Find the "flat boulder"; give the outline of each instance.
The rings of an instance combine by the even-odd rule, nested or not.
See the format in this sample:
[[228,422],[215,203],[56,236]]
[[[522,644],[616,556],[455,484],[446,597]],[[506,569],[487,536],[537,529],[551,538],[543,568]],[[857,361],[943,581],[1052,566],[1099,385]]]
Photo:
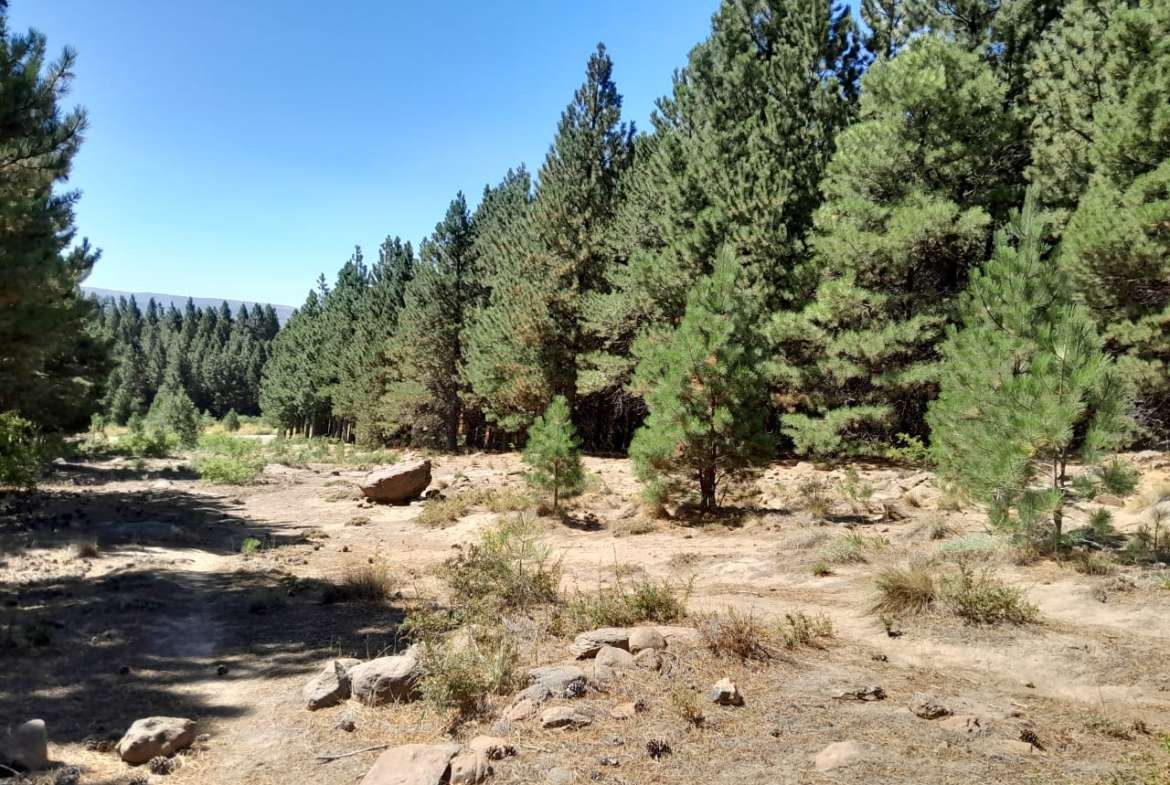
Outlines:
[[458,744],[407,744],[384,750],[361,781],[361,785],[437,785],[447,781],[452,759],[461,751]]
[[633,655],[645,650],[658,650],[667,648],[666,638],[654,628],[650,627],[641,627],[631,630],[628,640],[628,649]]
[[372,471],[364,478],[359,487],[365,497],[377,502],[394,504],[406,502],[421,495],[431,481],[431,464],[429,460],[422,459],[414,461],[406,461]]
[[157,716],[136,720],[116,745],[116,750],[123,761],[132,765],[145,764],[157,757],[169,757],[191,745],[196,737],[196,725],[194,721],[183,718]]
[[348,673],[352,697],[367,705],[376,706],[394,702],[413,700],[417,695],[416,684],[420,675],[418,658],[410,650],[403,654],[378,658],[353,666]]
[[572,665],[556,665],[533,668],[528,673],[530,686],[518,694],[518,700],[528,698],[539,703],[550,698],[575,698],[584,694],[587,686],[587,676],[582,669]]
[[628,651],[630,632],[629,628],[600,628],[578,634],[570,648],[571,653],[578,659],[594,658],[603,647],[610,646]]
[[542,727],[547,729],[556,728],[579,728],[591,724],[592,718],[570,706],[557,706],[548,709],[542,714],[541,721]]
[[349,671],[355,666],[360,664],[360,660],[349,658],[330,660],[321,671],[303,686],[302,692],[307,708],[311,711],[336,705],[351,697],[351,686]]
[[612,646],[606,646],[599,650],[595,657],[595,667],[607,667],[615,670],[620,669],[632,668],[635,664],[635,657],[626,650]]

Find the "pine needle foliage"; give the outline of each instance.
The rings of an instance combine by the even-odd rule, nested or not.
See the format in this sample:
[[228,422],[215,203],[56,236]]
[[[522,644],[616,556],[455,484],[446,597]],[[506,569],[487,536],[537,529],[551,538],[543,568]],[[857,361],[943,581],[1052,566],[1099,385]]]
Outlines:
[[523,454],[523,461],[531,467],[527,477],[529,483],[537,488],[552,492],[553,506],[554,511],[559,509],[561,499],[565,496],[580,491],[584,480],[579,451],[580,441],[570,417],[569,408],[565,396],[555,396],[543,415],[537,417],[528,431],[528,441]]

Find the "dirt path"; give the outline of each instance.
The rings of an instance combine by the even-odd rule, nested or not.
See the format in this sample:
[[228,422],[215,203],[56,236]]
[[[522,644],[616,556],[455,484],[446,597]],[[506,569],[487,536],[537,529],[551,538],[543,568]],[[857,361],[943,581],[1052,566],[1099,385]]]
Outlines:
[[[354,748],[386,738],[433,738],[433,723],[414,711],[395,716],[348,706],[360,729],[349,736],[333,729],[337,715],[303,711],[298,687],[330,655],[372,656],[399,646],[394,629],[405,607],[434,593],[430,569],[473,540],[499,516],[478,511],[448,526],[428,529],[416,521],[422,506],[369,507],[353,491],[357,473],[328,467],[269,467],[262,484],[247,488],[210,488],[161,464],[142,474],[105,464],[66,467],[28,509],[8,509],[0,571],[7,625],[44,624],[50,640],[37,651],[6,655],[0,685],[0,717],[45,717],[50,724],[54,758],[82,766],[94,782],[116,782],[127,770],[101,748],[137,717],[160,713],[196,717],[211,739],[170,778],[175,783],[285,783],[292,764],[303,782],[352,783],[370,763],[368,755],[319,767],[308,762],[325,747]],[[1082,575],[1052,562],[1020,567],[1003,560],[999,570],[1012,583],[1024,586],[1044,619],[1041,625],[990,629],[935,622],[905,625],[895,638],[867,611],[876,571],[939,547],[923,532],[927,523],[945,518],[950,540],[983,529],[977,512],[941,512],[932,505],[911,506],[905,519],[866,525],[866,535],[884,543],[860,563],[835,566],[832,575],[814,578],[811,568],[821,550],[844,527],[815,525],[774,490],[816,470],[803,465],[777,466],[761,481],[763,508],[735,525],[692,528],[661,522],[642,535],[618,536],[638,493],[625,460],[588,459],[588,469],[599,478],[567,522],[548,521],[548,543],[563,559],[567,588],[583,591],[644,575],[689,585],[693,613],[733,608],[769,620],[797,610],[828,615],[836,632],[837,667],[868,668],[880,660],[888,683],[911,683],[923,674],[964,685],[968,702],[1009,714],[1012,701],[1119,718],[1161,729],[1170,711],[1170,591],[1160,588],[1161,574],[1137,573],[1130,580]],[[323,604],[306,586],[368,559],[383,559],[393,567],[404,598],[389,609]],[[437,459],[436,481],[504,487],[520,483],[516,455]],[[1136,502],[1116,515],[1121,528],[1137,526],[1143,512]],[[882,469],[862,474],[878,485],[911,473]],[[78,557],[77,546],[96,542],[97,558]],[[264,546],[252,556],[239,552],[250,537]],[[1165,471],[1150,471],[1147,485],[1165,481]]]

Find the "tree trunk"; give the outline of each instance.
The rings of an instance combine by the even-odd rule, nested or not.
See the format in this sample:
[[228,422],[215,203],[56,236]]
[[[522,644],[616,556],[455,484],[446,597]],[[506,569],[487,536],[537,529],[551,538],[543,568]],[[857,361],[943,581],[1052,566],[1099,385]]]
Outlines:
[[706,467],[699,470],[698,475],[701,496],[700,509],[705,512],[713,511],[715,509],[716,481],[716,475],[714,467]]

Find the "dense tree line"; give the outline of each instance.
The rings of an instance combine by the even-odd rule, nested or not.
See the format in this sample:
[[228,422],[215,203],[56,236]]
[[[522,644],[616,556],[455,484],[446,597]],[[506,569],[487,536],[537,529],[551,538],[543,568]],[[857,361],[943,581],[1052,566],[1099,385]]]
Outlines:
[[152,298],[142,310],[133,296],[100,301],[98,322],[91,329],[110,348],[112,368],[104,384],[101,409],[114,423],[125,423],[135,415],[146,416],[161,391],[184,394],[199,409],[220,418],[231,411],[241,414],[259,414],[259,396],[262,371],[281,325],[272,306],[240,306],[235,315],[227,303],[198,309],[190,299],[181,311],[173,305],[161,309]]
[[[961,322],[963,292],[997,249],[996,235],[1032,189],[1037,224],[1046,227],[1042,255],[1069,301],[1082,309],[1136,400],[1140,440],[1165,439],[1170,426],[1170,6],[1158,0],[866,1],[861,6],[864,28],[842,7],[823,0],[724,0],[713,16],[710,36],[693,49],[643,134],[624,122],[611,58],[602,45],[588,59],[584,80],[561,116],[547,156],[534,179],[522,165],[485,190],[474,209],[458,194],[415,259],[408,244],[388,240],[376,266],[367,271],[358,252],[329,287],[322,281],[277,343],[263,383],[264,412],[286,428],[380,440],[410,440],[448,448],[515,443],[555,396],[564,396],[586,447],[624,450],[643,421],[662,430],[635,443],[646,474],[662,482],[682,460],[680,434],[693,432],[713,445],[745,424],[802,454],[875,454],[900,439],[931,439],[926,413],[944,381],[944,340]],[[713,465],[759,452],[744,433]],[[702,410],[703,393],[719,388],[726,397]]]

